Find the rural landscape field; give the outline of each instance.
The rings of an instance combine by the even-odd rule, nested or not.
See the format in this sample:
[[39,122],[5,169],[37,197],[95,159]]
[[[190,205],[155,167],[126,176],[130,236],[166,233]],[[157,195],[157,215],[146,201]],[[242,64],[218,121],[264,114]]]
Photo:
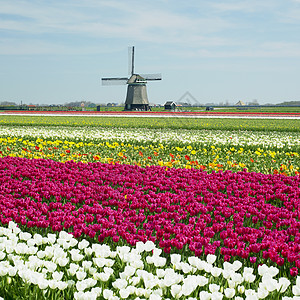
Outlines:
[[145,118],[70,116],[30,116],[2,115],[0,121],[0,259],[0,295],[5,299],[199,299],[300,299],[300,220],[300,119]]

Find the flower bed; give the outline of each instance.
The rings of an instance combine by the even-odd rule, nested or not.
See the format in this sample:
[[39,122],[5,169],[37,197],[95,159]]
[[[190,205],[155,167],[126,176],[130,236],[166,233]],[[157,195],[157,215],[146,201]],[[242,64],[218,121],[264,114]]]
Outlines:
[[197,130],[192,131],[184,130],[175,130],[171,132],[167,130],[125,129],[103,129],[54,127],[1,127],[0,132],[0,156],[14,156],[32,158],[48,158],[58,161],[66,161],[70,160],[86,162],[100,161],[106,163],[119,163],[143,166],[157,165],[171,167],[204,169],[210,171],[226,170],[239,171],[245,169],[254,172],[294,175],[299,174],[300,158],[298,150],[300,146],[299,134],[293,133],[288,133],[273,132],[268,134],[260,132],[240,132]]
[[5,224],[12,220],[29,228],[48,228],[54,232],[66,229],[76,237],[88,236],[102,243],[118,242],[120,238],[133,246],[139,241],[152,241],[167,253],[184,250],[199,256],[210,254],[215,254],[223,260],[230,261],[236,258],[255,264],[270,262],[282,266],[284,271],[296,275],[300,266],[300,257],[298,212],[300,189],[300,176],[288,177],[280,175],[268,175],[244,172],[233,173],[229,171],[209,174],[203,171],[180,169],[167,169],[155,166],[143,168],[137,166],[94,163],[85,164],[72,162],[62,163],[42,159],[34,160],[7,157],[0,160],[1,179],[0,204],[0,223]]
[[[261,265],[256,269],[245,267],[238,259],[232,263],[224,262],[221,267],[216,266],[216,255],[207,255],[205,260],[193,256],[185,257],[179,254],[163,255],[161,249],[157,248],[153,242],[138,242],[135,247],[108,245],[91,243],[85,239],[79,241],[69,234],[62,230],[59,234],[40,234],[21,231],[14,222],[9,222],[8,227],[0,227],[0,294],[11,299],[28,299],[26,295],[30,295],[36,299],[106,299],[110,300],[127,299],[148,299],[152,300],[171,299],[207,300],[212,299],[262,299],[267,297],[271,299],[279,299],[283,294],[300,295],[300,277],[293,283],[285,277],[280,277],[278,268]],[[290,299],[285,296],[281,299]]]

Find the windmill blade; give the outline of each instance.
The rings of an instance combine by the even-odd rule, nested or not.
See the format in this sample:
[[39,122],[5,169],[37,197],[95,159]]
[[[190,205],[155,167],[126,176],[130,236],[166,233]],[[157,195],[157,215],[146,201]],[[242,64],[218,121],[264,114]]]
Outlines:
[[128,47],[128,75],[130,76],[134,74],[134,46],[130,46],[132,47]]
[[150,81],[158,80],[162,80],[162,75],[159,73],[155,74],[140,74],[140,76],[142,76],[145,80]]
[[126,77],[119,77],[117,78],[102,78],[101,81],[102,81],[102,85],[126,85],[128,80],[128,78]]

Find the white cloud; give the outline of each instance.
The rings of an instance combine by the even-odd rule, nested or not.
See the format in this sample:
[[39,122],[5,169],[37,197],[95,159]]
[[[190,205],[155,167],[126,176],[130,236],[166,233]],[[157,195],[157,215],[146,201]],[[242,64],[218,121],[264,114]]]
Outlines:
[[266,13],[270,12],[270,10],[276,9],[278,6],[278,1],[276,0],[266,0],[262,1],[258,0],[246,1],[236,0],[238,1],[231,1],[212,3],[211,6],[216,9],[223,12],[232,12],[230,11],[236,12],[253,13],[261,11],[265,11]]
[[[1,13],[12,17],[0,20],[0,28],[6,35],[0,38],[1,47],[0,54],[84,54],[97,53],[111,49],[105,41],[116,41],[116,48],[120,43],[141,42],[159,46],[166,53],[171,53],[176,56],[193,57],[299,57],[299,44],[285,36],[285,43],[275,35],[271,37],[266,35],[266,43],[256,40],[255,35],[250,32],[256,25],[250,20],[242,20],[230,17],[230,13],[241,12],[254,14],[265,11],[277,18],[281,18],[282,22],[299,22],[300,12],[288,6],[285,12],[277,10],[281,0],[251,1],[194,1],[186,3],[178,1],[175,6],[174,1],[162,0],[155,0],[141,3],[136,0],[121,1],[115,0],[107,1],[86,0],[84,1],[74,0],[41,2],[36,0],[30,1],[22,0],[8,1],[1,2]],[[300,0],[292,0],[298,3]]]

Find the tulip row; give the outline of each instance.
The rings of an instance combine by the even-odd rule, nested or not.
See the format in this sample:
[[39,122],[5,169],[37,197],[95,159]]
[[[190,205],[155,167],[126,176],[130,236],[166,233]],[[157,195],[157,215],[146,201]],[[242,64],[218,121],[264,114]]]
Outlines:
[[216,265],[217,256],[209,254],[204,261],[196,256],[190,256],[184,259],[180,254],[165,254],[150,241],[145,243],[139,242],[133,247],[92,243],[86,239],[77,240],[71,235],[64,231],[55,234],[49,233],[39,234],[21,230],[15,222],[9,222],[7,227],[0,226],[0,295],[10,298],[28,299],[29,295],[33,299],[106,299],[111,300],[128,299],[148,299],[152,300],[169,299],[207,300],[230,299],[297,299],[300,294],[300,277],[288,279],[279,275],[279,269],[275,267],[269,267],[264,264],[255,269],[246,267],[237,259],[232,263],[224,262],[221,268]]
[[63,162],[69,160],[86,162],[97,161],[108,163],[114,163],[135,164],[141,166],[157,165],[171,167],[204,169],[210,171],[227,170],[240,171],[244,169],[255,172],[291,175],[299,174],[300,157],[298,151],[300,144],[299,136],[295,134],[274,133],[270,134],[247,132],[234,133],[217,131],[194,131],[178,130],[173,132],[141,129],[135,131],[127,129],[90,129],[84,128],[73,130],[66,128],[58,128],[54,129],[37,127],[35,128],[3,127],[0,130],[0,156],[12,156],[32,158],[48,158]]
[[166,253],[175,253],[179,251],[201,257],[211,254],[217,255],[220,261],[231,261],[238,258],[244,260],[246,265],[266,263],[282,266],[281,271],[296,276],[300,267],[299,203],[300,187],[300,176],[288,177],[281,175],[266,175],[258,173],[241,172],[235,173],[228,171],[208,174],[204,171],[192,169],[169,169],[157,166],[142,168],[137,166],[94,163],[85,164],[72,162],[61,163],[42,159],[35,160],[8,157],[0,159],[0,222],[5,225],[11,220],[38,231],[50,228],[53,232],[65,230],[72,232],[75,237],[87,236],[100,242],[115,243],[121,240],[133,246],[139,241],[153,241]]
[[150,129],[155,128],[160,129],[164,128],[178,129],[182,128],[190,130],[198,129],[229,130],[229,131],[238,130],[265,131],[300,132],[300,119],[259,119],[219,118],[188,118],[181,115],[175,115],[168,117],[163,116],[159,117],[115,117],[107,116],[103,117],[95,116],[48,116],[45,114],[40,116],[1,115],[0,124],[2,126],[6,125],[33,126],[39,125],[48,126],[63,126],[76,127],[80,126],[97,127],[106,127],[117,128],[121,127],[126,128],[146,128]]

